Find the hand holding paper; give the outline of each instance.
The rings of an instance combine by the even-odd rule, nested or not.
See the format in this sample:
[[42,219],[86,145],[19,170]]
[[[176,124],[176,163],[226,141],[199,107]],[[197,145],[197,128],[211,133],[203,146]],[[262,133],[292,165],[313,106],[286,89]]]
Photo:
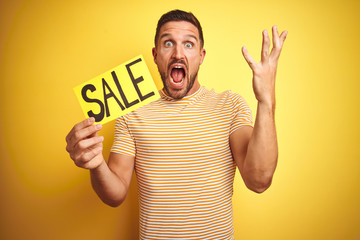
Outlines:
[[66,137],[67,144],[66,149],[69,153],[75,164],[79,167],[87,169],[92,169],[96,168],[105,161],[102,154],[102,150],[103,146],[102,143],[104,138],[102,136],[98,136],[97,133],[102,127],[100,124],[93,125],[95,118],[89,118],[75,125]]
[[[74,88],[76,94],[87,119],[75,125],[66,137],[67,145],[66,149],[77,166],[88,169],[95,169],[105,162],[102,152],[102,148],[103,136],[98,136],[97,132],[101,129],[102,125],[130,112],[159,98],[159,93],[142,56],[139,56],[106,72]],[[94,124],[95,122],[100,124]]]

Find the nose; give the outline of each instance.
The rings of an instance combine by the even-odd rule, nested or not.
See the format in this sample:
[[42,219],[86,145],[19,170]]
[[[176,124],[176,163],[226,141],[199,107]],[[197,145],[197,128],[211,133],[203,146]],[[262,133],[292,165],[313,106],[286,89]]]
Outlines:
[[178,43],[174,49],[173,56],[176,59],[183,59],[184,57],[184,52],[182,46],[179,44]]

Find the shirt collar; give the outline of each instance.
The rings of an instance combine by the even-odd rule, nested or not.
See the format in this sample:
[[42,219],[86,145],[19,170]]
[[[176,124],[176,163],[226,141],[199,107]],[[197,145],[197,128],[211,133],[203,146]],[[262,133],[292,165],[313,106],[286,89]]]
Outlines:
[[203,95],[206,89],[202,86],[200,86],[198,90],[192,94],[184,97],[180,99],[175,99],[168,95],[166,93],[162,88],[159,92],[159,93],[162,99],[170,101],[174,101],[178,102],[183,101],[188,101],[197,98],[199,96]]

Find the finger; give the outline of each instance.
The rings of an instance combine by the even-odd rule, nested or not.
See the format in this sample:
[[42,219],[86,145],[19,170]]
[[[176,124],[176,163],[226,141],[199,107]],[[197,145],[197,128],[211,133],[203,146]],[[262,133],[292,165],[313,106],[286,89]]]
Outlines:
[[277,47],[280,46],[279,36],[277,27],[275,24],[272,28],[273,45],[273,47]]
[[86,166],[96,157],[100,154],[101,154],[103,149],[102,147],[99,147],[91,149],[90,150],[85,152],[81,155],[77,157],[74,159],[74,163],[79,167],[87,168]]
[[75,125],[74,126],[70,131],[66,137],[66,141],[69,142],[72,137],[74,133],[75,132],[81,129],[92,125],[95,121],[96,120],[92,117],[90,117]]
[[[96,132],[99,132],[97,131],[101,130],[102,126],[101,124],[95,124],[97,125],[92,125],[74,132],[73,133],[70,138],[69,143],[68,141],[69,148],[74,148],[74,147],[78,142],[87,138],[89,138],[92,136],[96,136]],[[94,133],[95,135],[93,135]]]
[[83,140],[79,141],[76,145],[75,150],[81,152],[87,149],[92,148],[96,148],[94,147],[99,146],[98,144],[103,142],[104,138],[103,136],[101,136],[97,137],[90,138]]
[[[101,147],[93,149],[91,152],[86,153],[86,156],[83,157],[87,158],[91,159],[90,160],[86,162],[83,166],[83,168],[88,169],[92,169],[97,166],[99,166],[99,161],[95,160],[95,158],[98,158],[101,154],[102,156],[102,147]],[[103,158],[103,156],[100,157]]]
[[282,47],[285,40],[287,36],[288,32],[289,31],[283,31],[280,36],[280,41],[281,47]]
[[100,142],[92,144],[87,144],[90,146],[87,148],[82,147],[86,144],[87,143],[83,143],[81,144],[85,144],[82,146],[78,144],[74,150],[75,151],[72,151],[70,155],[73,160],[77,165],[81,165],[91,160],[92,158],[88,156],[90,156],[92,155],[87,153],[90,152],[94,152],[94,149],[103,148],[102,140],[101,139],[97,139],[93,142],[96,142],[100,140]]
[[271,53],[270,55],[275,58],[278,58],[280,54],[281,48],[280,40],[277,27],[276,25],[272,27],[273,45],[273,49],[272,47]]
[[267,60],[269,56],[270,40],[267,30],[264,30],[263,33],[262,51],[261,54],[261,61],[263,61]]
[[89,135],[88,139],[89,138],[96,137],[99,136],[98,133],[98,132],[94,132],[93,134]]
[[255,69],[254,68],[256,64],[256,62],[253,58],[248,52],[245,46],[243,46],[242,51],[243,55],[245,59],[249,65],[251,69]]

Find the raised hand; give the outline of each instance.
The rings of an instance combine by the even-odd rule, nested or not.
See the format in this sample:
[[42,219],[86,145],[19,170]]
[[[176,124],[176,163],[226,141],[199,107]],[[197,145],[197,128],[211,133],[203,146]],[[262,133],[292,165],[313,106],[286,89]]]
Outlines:
[[93,125],[95,118],[89,118],[75,125],[66,137],[67,144],[66,148],[75,164],[79,167],[87,169],[93,169],[99,166],[105,161],[102,154],[102,149],[103,147],[102,143],[104,138],[102,136],[98,136],[97,133],[102,127],[100,124]]
[[288,32],[283,30],[280,37],[276,26],[273,26],[272,31],[273,48],[269,54],[270,43],[270,39],[266,29],[263,32],[263,38],[261,56],[261,60],[258,64],[249,53],[245,47],[242,48],[242,52],[245,59],[249,65],[253,72],[253,88],[256,98],[259,103],[265,103],[270,105],[268,106],[275,106],[275,83],[278,60],[286,37]]

